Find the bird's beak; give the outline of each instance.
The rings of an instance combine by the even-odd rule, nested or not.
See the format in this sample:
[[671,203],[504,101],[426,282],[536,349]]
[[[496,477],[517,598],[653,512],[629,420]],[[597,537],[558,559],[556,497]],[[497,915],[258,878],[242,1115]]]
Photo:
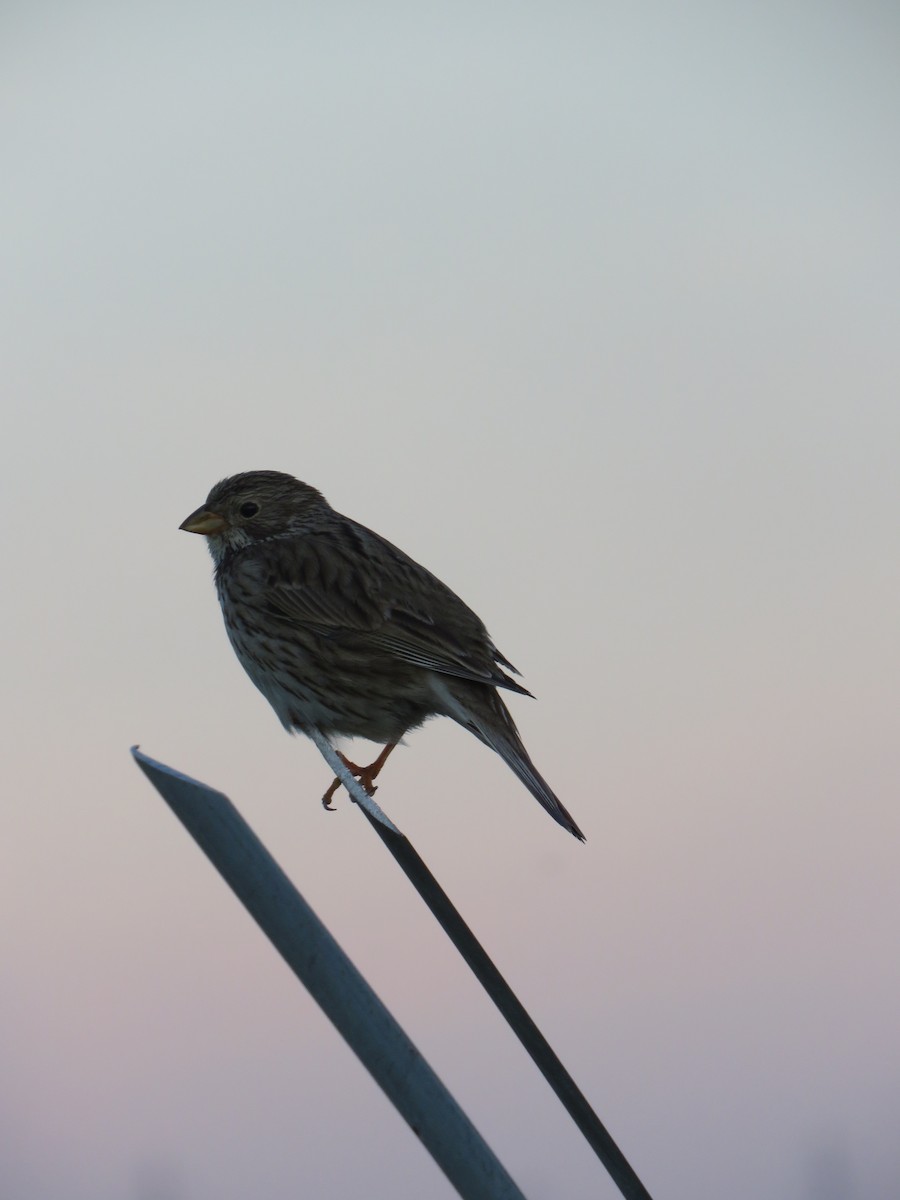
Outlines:
[[184,520],[179,527],[180,530],[208,536],[220,533],[228,526],[224,517],[219,514],[201,506]]

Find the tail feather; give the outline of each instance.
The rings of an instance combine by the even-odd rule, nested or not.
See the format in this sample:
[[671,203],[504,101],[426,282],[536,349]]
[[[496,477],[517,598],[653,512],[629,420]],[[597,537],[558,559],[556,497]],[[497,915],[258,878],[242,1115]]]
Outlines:
[[517,736],[515,741],[494,738],[487,742],[502,758],[538,801],[556,821],[582,842],[586,840],[584,835],[573,818],[534,766],[521,741]]
[[448,686],[449,681],[441,679],[440,692],[445,706],[444,711],[498,754],[550,815],[564,828],[583,843],[586,839],[578,825],[534,766],[521,740],[512,717],[501,698],[494,689],[456,679]]

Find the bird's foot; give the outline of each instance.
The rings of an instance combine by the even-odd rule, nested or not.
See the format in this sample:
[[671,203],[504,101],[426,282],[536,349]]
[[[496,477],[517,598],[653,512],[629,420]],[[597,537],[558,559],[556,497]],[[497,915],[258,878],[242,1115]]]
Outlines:
[[[360,782],[368,795],[373,796],[377,788],[374,781],[397,743],[389,743],[383,749],[377,758],[367,766],[361,767],[352,762],[341,751],[336,751],[341,760],[348,769]],[[323,807],[328,811],[335,811],[334,807],[330,802],[342,783],[340,778],[336,777],[322,798]]]

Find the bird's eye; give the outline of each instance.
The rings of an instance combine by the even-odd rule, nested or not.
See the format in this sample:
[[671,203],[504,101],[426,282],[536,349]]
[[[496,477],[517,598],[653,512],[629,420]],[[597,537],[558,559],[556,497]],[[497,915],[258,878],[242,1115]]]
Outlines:
[[259,505],[255,502],[251,501],[247,501],[239,508],[240,515],[246,518],[251,518],[259,512]]

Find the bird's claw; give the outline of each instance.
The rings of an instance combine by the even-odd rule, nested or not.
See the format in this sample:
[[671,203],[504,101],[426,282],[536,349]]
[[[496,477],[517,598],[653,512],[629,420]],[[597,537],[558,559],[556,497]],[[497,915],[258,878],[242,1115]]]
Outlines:
[[336,777],[322,798],[322,805],[325,810],[329,812],[335,812],[337,807],[329,803],[341,784],[341,780]]
[[[357,778],[369,796],[373,796],[378,789],[374,782],[374,778],[380,771],[393,747],[393,743],[385,748],[374,762],[365,767],[359,767],[338,751],[339,756],[344,764],[353,776]],[[339,777],[335,777],[322,799],[322,804],[326,811],[333,812],[337,810],[330,802],[344,781]]]

